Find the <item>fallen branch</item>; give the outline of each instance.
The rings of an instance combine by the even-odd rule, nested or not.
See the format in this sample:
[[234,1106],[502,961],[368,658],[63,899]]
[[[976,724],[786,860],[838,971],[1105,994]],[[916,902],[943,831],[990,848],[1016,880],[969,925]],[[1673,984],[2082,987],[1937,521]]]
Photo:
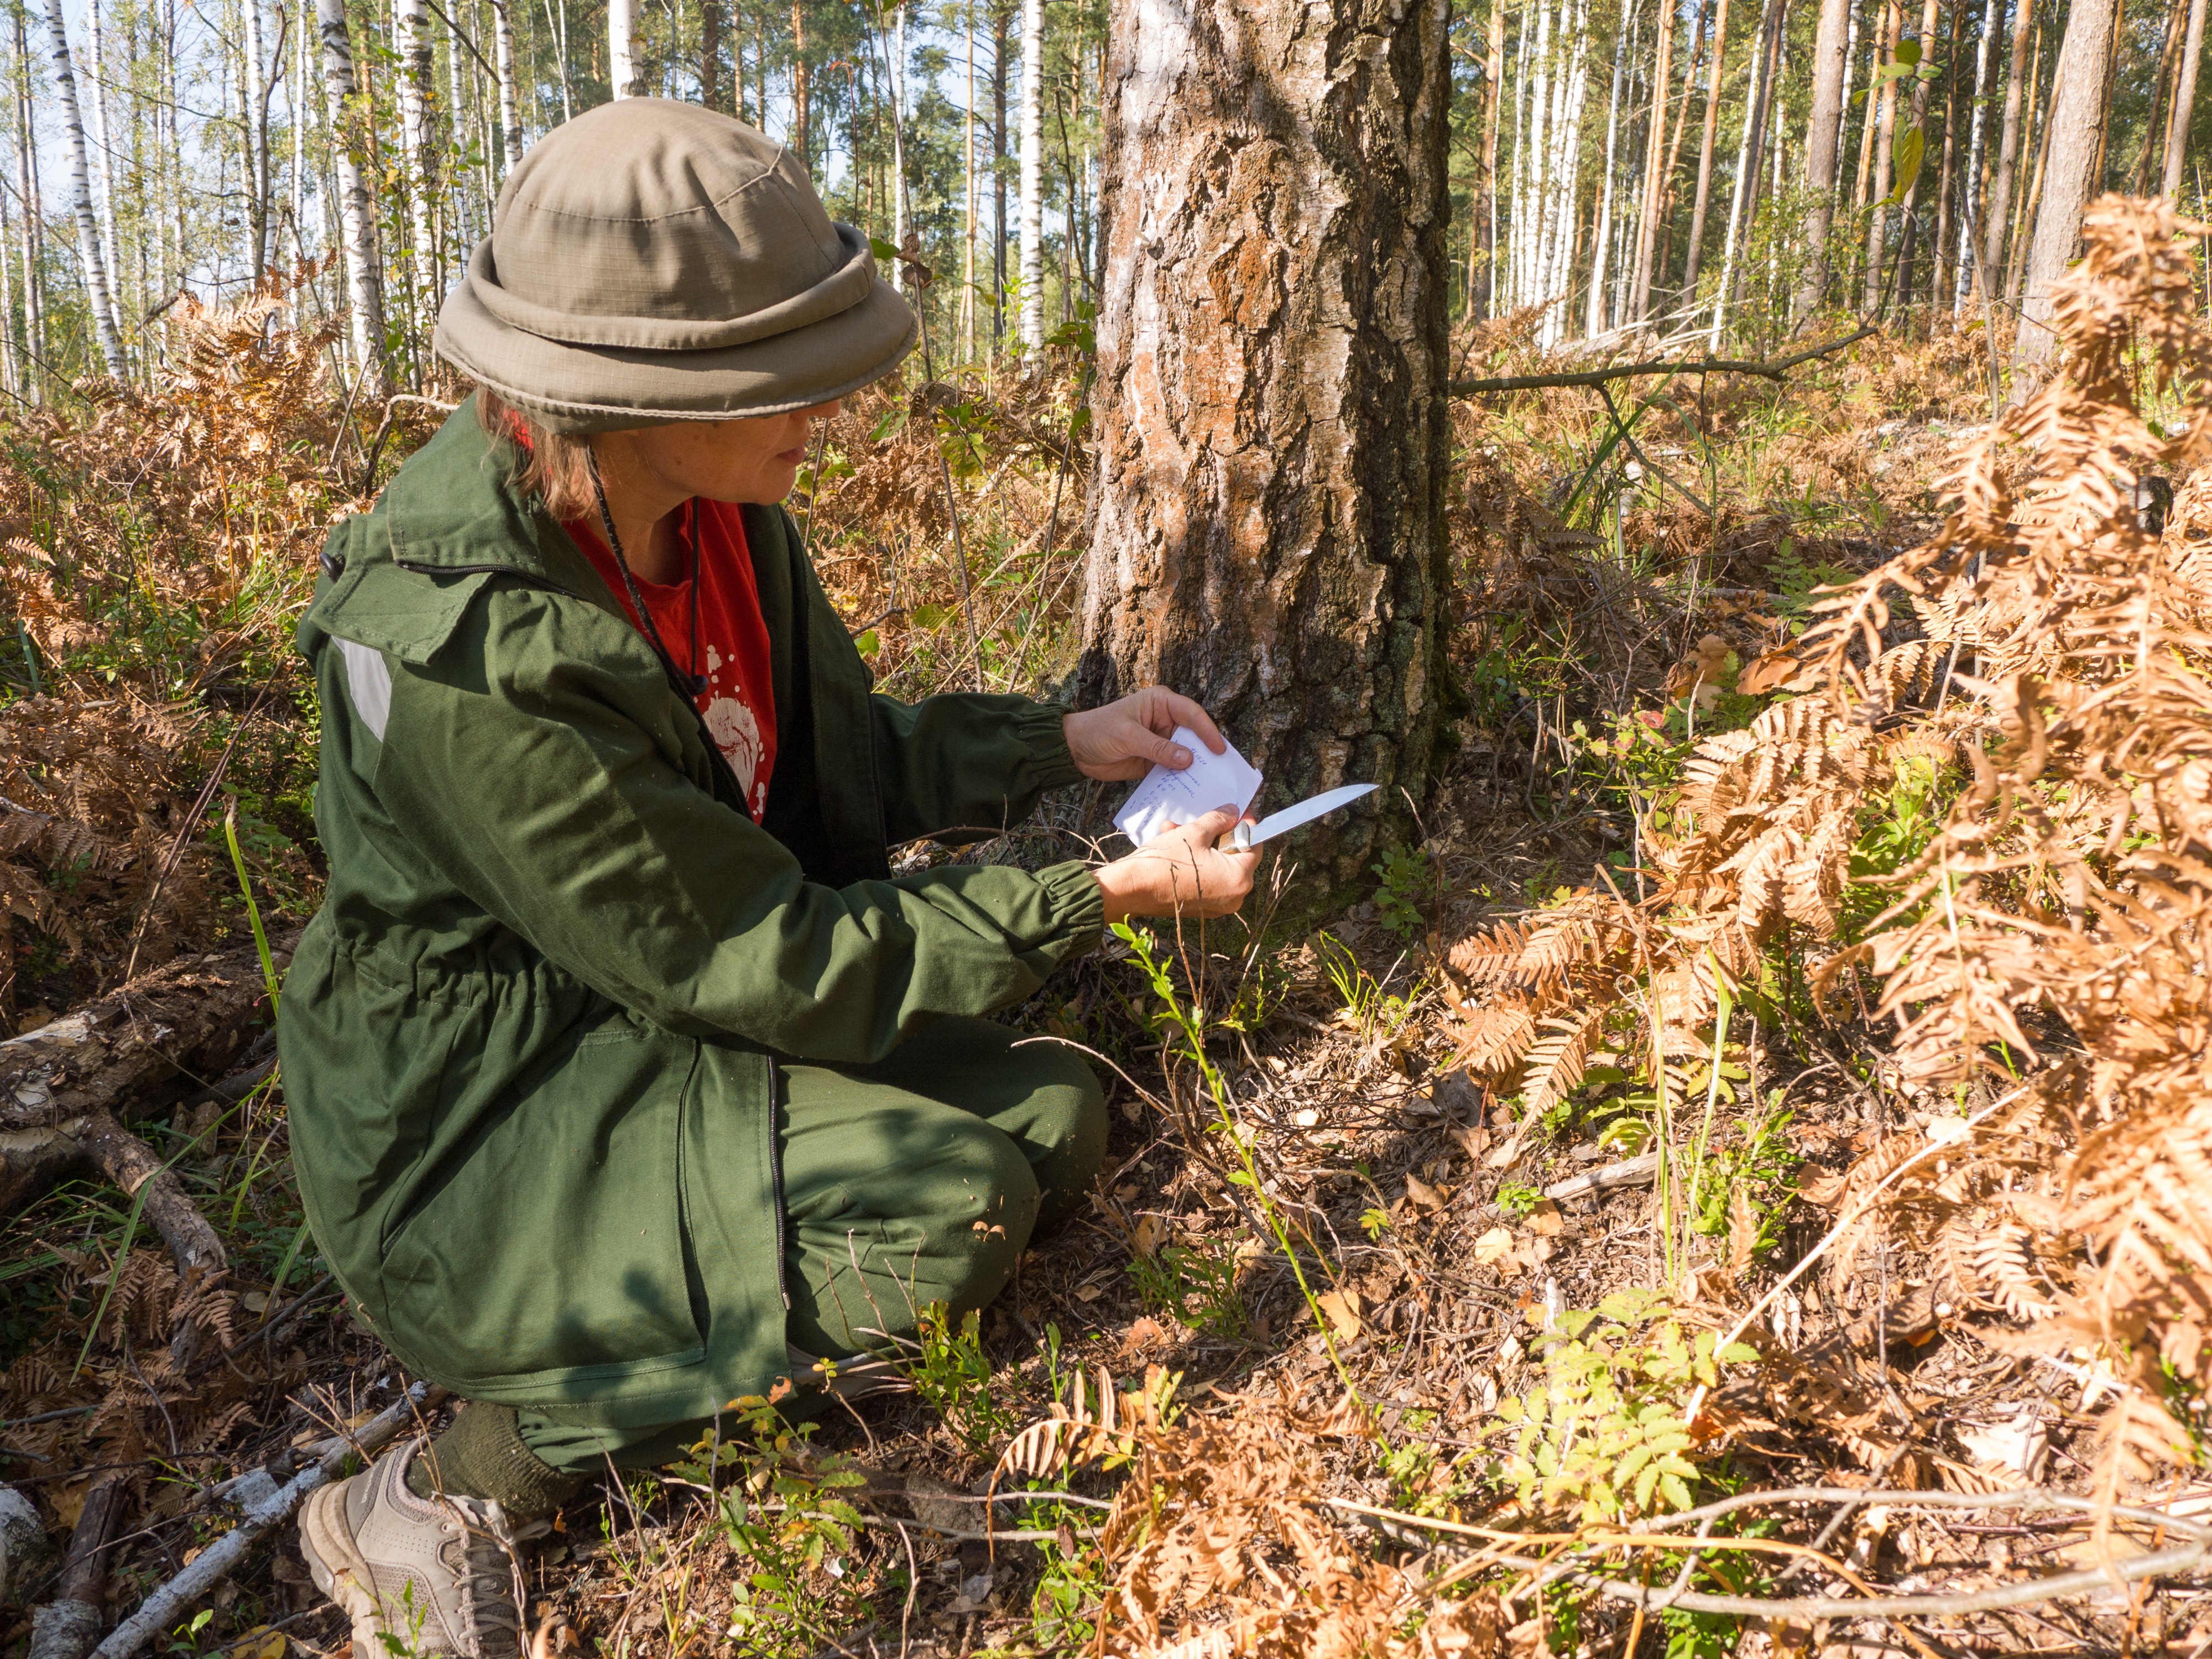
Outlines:
[[1652,1152],[1566,1178],[1543,1189],[1545,1197],[1555,1200],[1572,1198],[1588,1193],[1620,1187],[1647,1185],[1655,1180],[1660,1160],[1658,1152]]
[[1601,386],[1615,380],[1644,376],[1730,373],[1752,374],[1779,381],[1790,368],[1832,353],[1878,332],[1869,325],[1848,336],[1771,361],[1713,359],[1651,361],[1594,370],[1472,379],[1455,379],[1447,383],[1449,394],[1461,397],[1528,390]]
[[331,1449],[321,1460],[249,1504],[239,1526],[202,1552],[181,1571],[155,1591],[94,1650],[91,1659],[128,1659],[235,1568],[263,1534],[285,1521],[309,1494],[337,1477],[347,1456],[357,1452],[366,1460],[396,1437],[445,1395],[445,1389],[418,1381],[396,1403]]
[[128,1486],[125,1475],[114,1474],[91,1486],[73,1532],[54,1601],[34,1609],[28,1659],[83,1659],[97,1637],[101,1624],[107,1551]]

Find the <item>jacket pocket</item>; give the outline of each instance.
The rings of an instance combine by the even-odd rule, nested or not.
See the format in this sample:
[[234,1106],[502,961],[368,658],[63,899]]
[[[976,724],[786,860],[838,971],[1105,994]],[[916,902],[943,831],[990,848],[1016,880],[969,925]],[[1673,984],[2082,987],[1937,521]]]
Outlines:
[[698,1045],[617,1017],[577,1037],[565,1055],[510,1089],[481,1127],[462,1162],[387,1242],[382,1273],[394,1345],[418,1370],[476,1398],[556,1403],[657,1390],[654,1376],[703,1363],[705,1349],[687,1286],[681,1200],[684,1106],[698,1064]]

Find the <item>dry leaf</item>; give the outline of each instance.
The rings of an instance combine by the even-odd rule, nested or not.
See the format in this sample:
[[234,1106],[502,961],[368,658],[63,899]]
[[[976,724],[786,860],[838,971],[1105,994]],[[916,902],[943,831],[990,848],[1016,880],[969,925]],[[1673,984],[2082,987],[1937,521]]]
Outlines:
[[1751,1265],[1759,1231],[1760,1219],[1745,1187],[1738,1184],[1732,1192],[1728,1207],[1729,1235],[1728,1270],[1732,1273],[1741,1273]]
[[1150,1316],[1144,1316],[1134,1321],[1123,1335],[1122,1346],[1127,1351],[1139,1350],[1150,1344],[1164,1342],[1169,1340],[1169,1333],[1157,1319]]
[[1132,1244],[1137,1255],[1150,1260],[1156,1255],[1166,1232],[1166,1223],[1158,1215],[1147,1214],[1139,1218],[1133,1230]]
[[1507,1167],[1518,1160],[1522,1152],[1522,1142],[1520,1135],[1516,1133],[1502,1145],[1489,1152],[1484,1159],[1485,1167],[1496,1169]]
[[1808,1202],[1823,1208],[1834,1208],[1842,1201],[1850,1185],[1850,1172],[1822,1172],[1802,1180],[1797,1194]]
[[1073,1294],[1079,1301],[1088,1304],[1098,1300],[1103,1293],[1097,1285],[1086,1283],[1077,1286]]
[[1328,1319],[1340,1340],[1348,1341],[1358,1336],[1362,1329],[1359,1297],[1356,1291],[1347,1288],[1323,1292],[1316,1298],[1316,1305]]
[[1478,1264],[1486,1266],[1496,1265],[1511,1254],[1514,1247],[1514,1236],[1510,1229],[1498,1225],[1486,1231],[1476,1242],[1474,1248],[1474,1259]]
[[1530,1231],[1542,1238],[1557,1237],[1564,1228],[1564,1218],[1557,1203],[1547,1198],[1540,1201],[1529,1210],[1524,1218]]
[[1406,1177],[1406,1195],[1410,1203],[1420,1208],[1434,1211],[1444,1208],[1449,1203],[1448,1194],[1410,1174]]
[[288,1647],[288,1638],[282,1632],[273,1631],[263,1625],[250,1630],[228,1650],[228,1659],[283,1659]]
[[1796,645],[1778,647],[1761,654],[1743,668],[1738,678],[1737,691],[1747,696],[1758,696],[1790,685],[1803,671],[1803,665]]

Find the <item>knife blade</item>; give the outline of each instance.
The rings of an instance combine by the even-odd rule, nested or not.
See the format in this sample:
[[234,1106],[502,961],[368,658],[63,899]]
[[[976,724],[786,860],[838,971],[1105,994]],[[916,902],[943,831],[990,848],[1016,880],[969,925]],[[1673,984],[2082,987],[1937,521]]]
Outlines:
[[1315,796],[1273,814],[1255,823],[1240,822],[1232,833],[1233,842],[1239,850],[1249,849],[1361,798],[1380,787],[1375,783],[1345,785]]

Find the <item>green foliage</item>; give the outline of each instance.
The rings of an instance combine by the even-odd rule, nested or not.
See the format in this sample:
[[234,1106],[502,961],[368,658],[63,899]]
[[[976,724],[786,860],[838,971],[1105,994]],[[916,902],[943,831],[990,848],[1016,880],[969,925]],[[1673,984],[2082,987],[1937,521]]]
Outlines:
[[1233,1249],[1201,1245],[1164,1245],[1148,1255],[1139,1253],[1127,1267],[1145,1304],[1187,1327],[1228,1340],[1244,1340],[1251,1333],[1251,1315],[1237,1281],[1237,1268]]
[[1544,1200],[1542,1192],[1535,1188],[1507,1180],[1499,1186],[1494,1200],[1498,1209],[1507,1216],[1516,1219],[1525,1217]]
[[1410,943],[1425,931],[1423,908],[1433,896],[1434,874],[1431,855],[1425,848],[1393,848],[1371,868],[1382,880],[1374,902],[1383,927],[1397,937]]
[[956,1322],[943,1303],[926,1308],[920,1319],[918,1352],[909,1357],[908,1373],[918,1395],[939,1413],[951,1430],[970,1450],[981,1454],[999,1437],[1018,1426],[1012,1413],[995,1398],[992,1389],[993,1366],[981,1345],[979,1312],[971,1310]]
[[1771,1112],[1742,1134],[1738,1144],[1705,1157],[1692,1180],[1689,1224],[1693,1231],[1707,1237],[1726,1237],[1731,1230],[1731,1212],[1741,1198],[1757,1221],[1751,1251],[1760,1255],[1778,1242],[1784,1209],[1796,1189],[1796,1172],[1802,1161],[1789,1143],[1784,1133],[1793,1115],[1787,1109]]
[[1802,633],[1808,623],[1815,591],[1824,586],[1840,586],[1856,579],[1857,572],[1822,561],[1808,559],[1798,551],[1794,537],[1782,537],[1776,551],[1765,562],[1770,576],[1778,583],[1778,595],[1771,603],[1772,611],[1785,620],[1791,635]]
[[1754,1352],[1739,1345],[1717,1353],[1714,1332],[1688,1332],[1655,1292],[1624,1291],[1607,1297],[1595,1311],[1564,1313],[1556,1331],[1539,1340],[1546,1379],[1522,1396],[1501,1401],[1497,1415],[1514,1436],[1501,1473],[1525,1506],[1572,1511],[1585,1522],[1614,1521],[1638,1514],[1690,1508],[1698,1470],[1683,1455],[1692,1442],[1680,1413],[1680,1399],[1692,1387],[1717,1383],[1720,1365],[1751,1360]]

